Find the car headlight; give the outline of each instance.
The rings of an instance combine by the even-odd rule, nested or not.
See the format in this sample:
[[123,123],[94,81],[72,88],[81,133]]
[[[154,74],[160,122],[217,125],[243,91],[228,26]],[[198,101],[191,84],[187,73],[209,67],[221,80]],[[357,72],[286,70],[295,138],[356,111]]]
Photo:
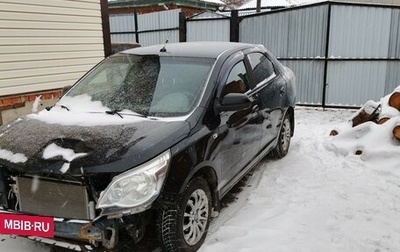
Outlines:
[[126,209],[138,207],[142,208],[152,203],[159,194],[164,181],[171,155],[169,150],[149,161],[133,169],[123,173],[113,178],[113,179],[109,185],[100,195],[96,208],[100,209],[111,208],[121,208]]

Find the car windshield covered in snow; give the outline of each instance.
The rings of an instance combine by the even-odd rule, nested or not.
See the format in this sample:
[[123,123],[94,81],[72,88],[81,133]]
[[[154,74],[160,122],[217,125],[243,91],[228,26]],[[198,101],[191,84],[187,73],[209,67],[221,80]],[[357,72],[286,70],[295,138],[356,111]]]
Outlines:
[[187,114],[195,108],[204,90],[205,84],[214,61],[213,59],[203,58],[177,57],[161,57],[157,55],[144,55],[118,54],[107,59],[100,64],[92,71],[83,78],[67,93],[67,97],[75,97],[81,95],[87,95],[91,97],[92,101],[99,101],[111,111],[119,112],[122,111],[132,111],[146,116],[165,117],[183,116]]

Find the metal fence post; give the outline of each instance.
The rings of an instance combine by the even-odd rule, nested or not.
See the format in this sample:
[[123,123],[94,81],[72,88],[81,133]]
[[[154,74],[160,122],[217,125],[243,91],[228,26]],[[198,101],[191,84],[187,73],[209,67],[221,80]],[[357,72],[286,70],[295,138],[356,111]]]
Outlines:
[[135,30],[135,39],[137,44],[139,44],[139,37],[138,28],[139,30],[138,26],[139,28],[138,21],[138,16],[136,8],[134,10],[134,18],[135,28],[134,26]]
[[179,15],[179,42],[186,42],[187,40],[187,36],[186,19],[185,14],[184,12],[180,12]]
[[230,42],[239,42],[239,25],[240,21],[239,19],[238,10],[233,10],[231,11],[230,26]]
[[104,54],[106,58],[112,54],[111,44],[110,29],[109,19],[108,2],[107,0],[102,0],[100,1],[101,7],[102,29],[103,33],[103,38]]
[[328,68],[329,49],[330,37],[330,33],[331,13],[331,3],[328,3],[328,9],[327,22],[326,35],[326,39],[325,58],[324,74],[323,81],[323,86],[322,91],[323,89],[322,100],[322,107],[325,108],[326,106],[326,95],[328,84],[327,80]]

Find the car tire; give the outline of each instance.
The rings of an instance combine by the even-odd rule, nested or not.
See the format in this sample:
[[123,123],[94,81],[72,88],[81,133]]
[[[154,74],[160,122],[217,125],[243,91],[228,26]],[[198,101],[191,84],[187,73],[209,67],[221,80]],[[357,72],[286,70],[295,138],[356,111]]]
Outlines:
[[280,159],[284,157],[285,157],[288,152],[292,135],[292,132],[291,121],[288,114],[286,114],[282,123],[282,124],[278,137],[278,141],[276,147],[270,152],[269,157],[273,158],[274,159]]
[[175,252],[179,251],[186,252],[190,252],[197,251],[203,243],[207,233],[210,221],[211,209],[211,195],[209,187],[206,181],[200,177],[196,177],[187,184],[185,191],[181,194],[177,205],[173,207],[160,209],[158,219],[157,229],[163,252]]

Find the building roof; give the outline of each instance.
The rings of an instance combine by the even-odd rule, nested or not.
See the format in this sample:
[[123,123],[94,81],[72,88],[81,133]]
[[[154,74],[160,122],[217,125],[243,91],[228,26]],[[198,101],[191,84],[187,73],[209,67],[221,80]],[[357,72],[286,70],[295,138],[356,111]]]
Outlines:
[[[345,3],[362,4],[366,4],[383,5],[400,6],[400,1],[398,0],[288,0],[286,1],[291,1],[293,4],[298,5],[302,5],[315,3],[320,2],[328,2],[326,1],[333,2]],[[267,0],[270,1],[276,1],[274,0]]]
[[225,5],[225,3],[219,0],[201,0],[201,1],[214,3],[218,4],[222,6],[223,5]]
[[207,19],[214,18],[212,19],[221,18],[229,18],[231,13],[230,12],[220,12],[208,11],[208,10],[197,14],[189,18],[194,19]]
[[338,2],[342,2],[364,4],[368,4],[385,5],[389,5],[398,6],[400,5],[400,1],[398,0],[333,0],[331,1]]
[[202,1],[196,0],[109,0],[108,4],[110,8],[129,7],[140,7],[153,6],[172,4],[183,6],[203,8],[216,8],[225,5],[222,1],[218,0],[200,0]]
[[[270,8],[283,7],[287,7],[296,4],[296,2],[292,0],[261,0],[261,8]],[[251,1],[239,7],[239,9],[253,9],[257,7],[257,0],[251,0]]]

